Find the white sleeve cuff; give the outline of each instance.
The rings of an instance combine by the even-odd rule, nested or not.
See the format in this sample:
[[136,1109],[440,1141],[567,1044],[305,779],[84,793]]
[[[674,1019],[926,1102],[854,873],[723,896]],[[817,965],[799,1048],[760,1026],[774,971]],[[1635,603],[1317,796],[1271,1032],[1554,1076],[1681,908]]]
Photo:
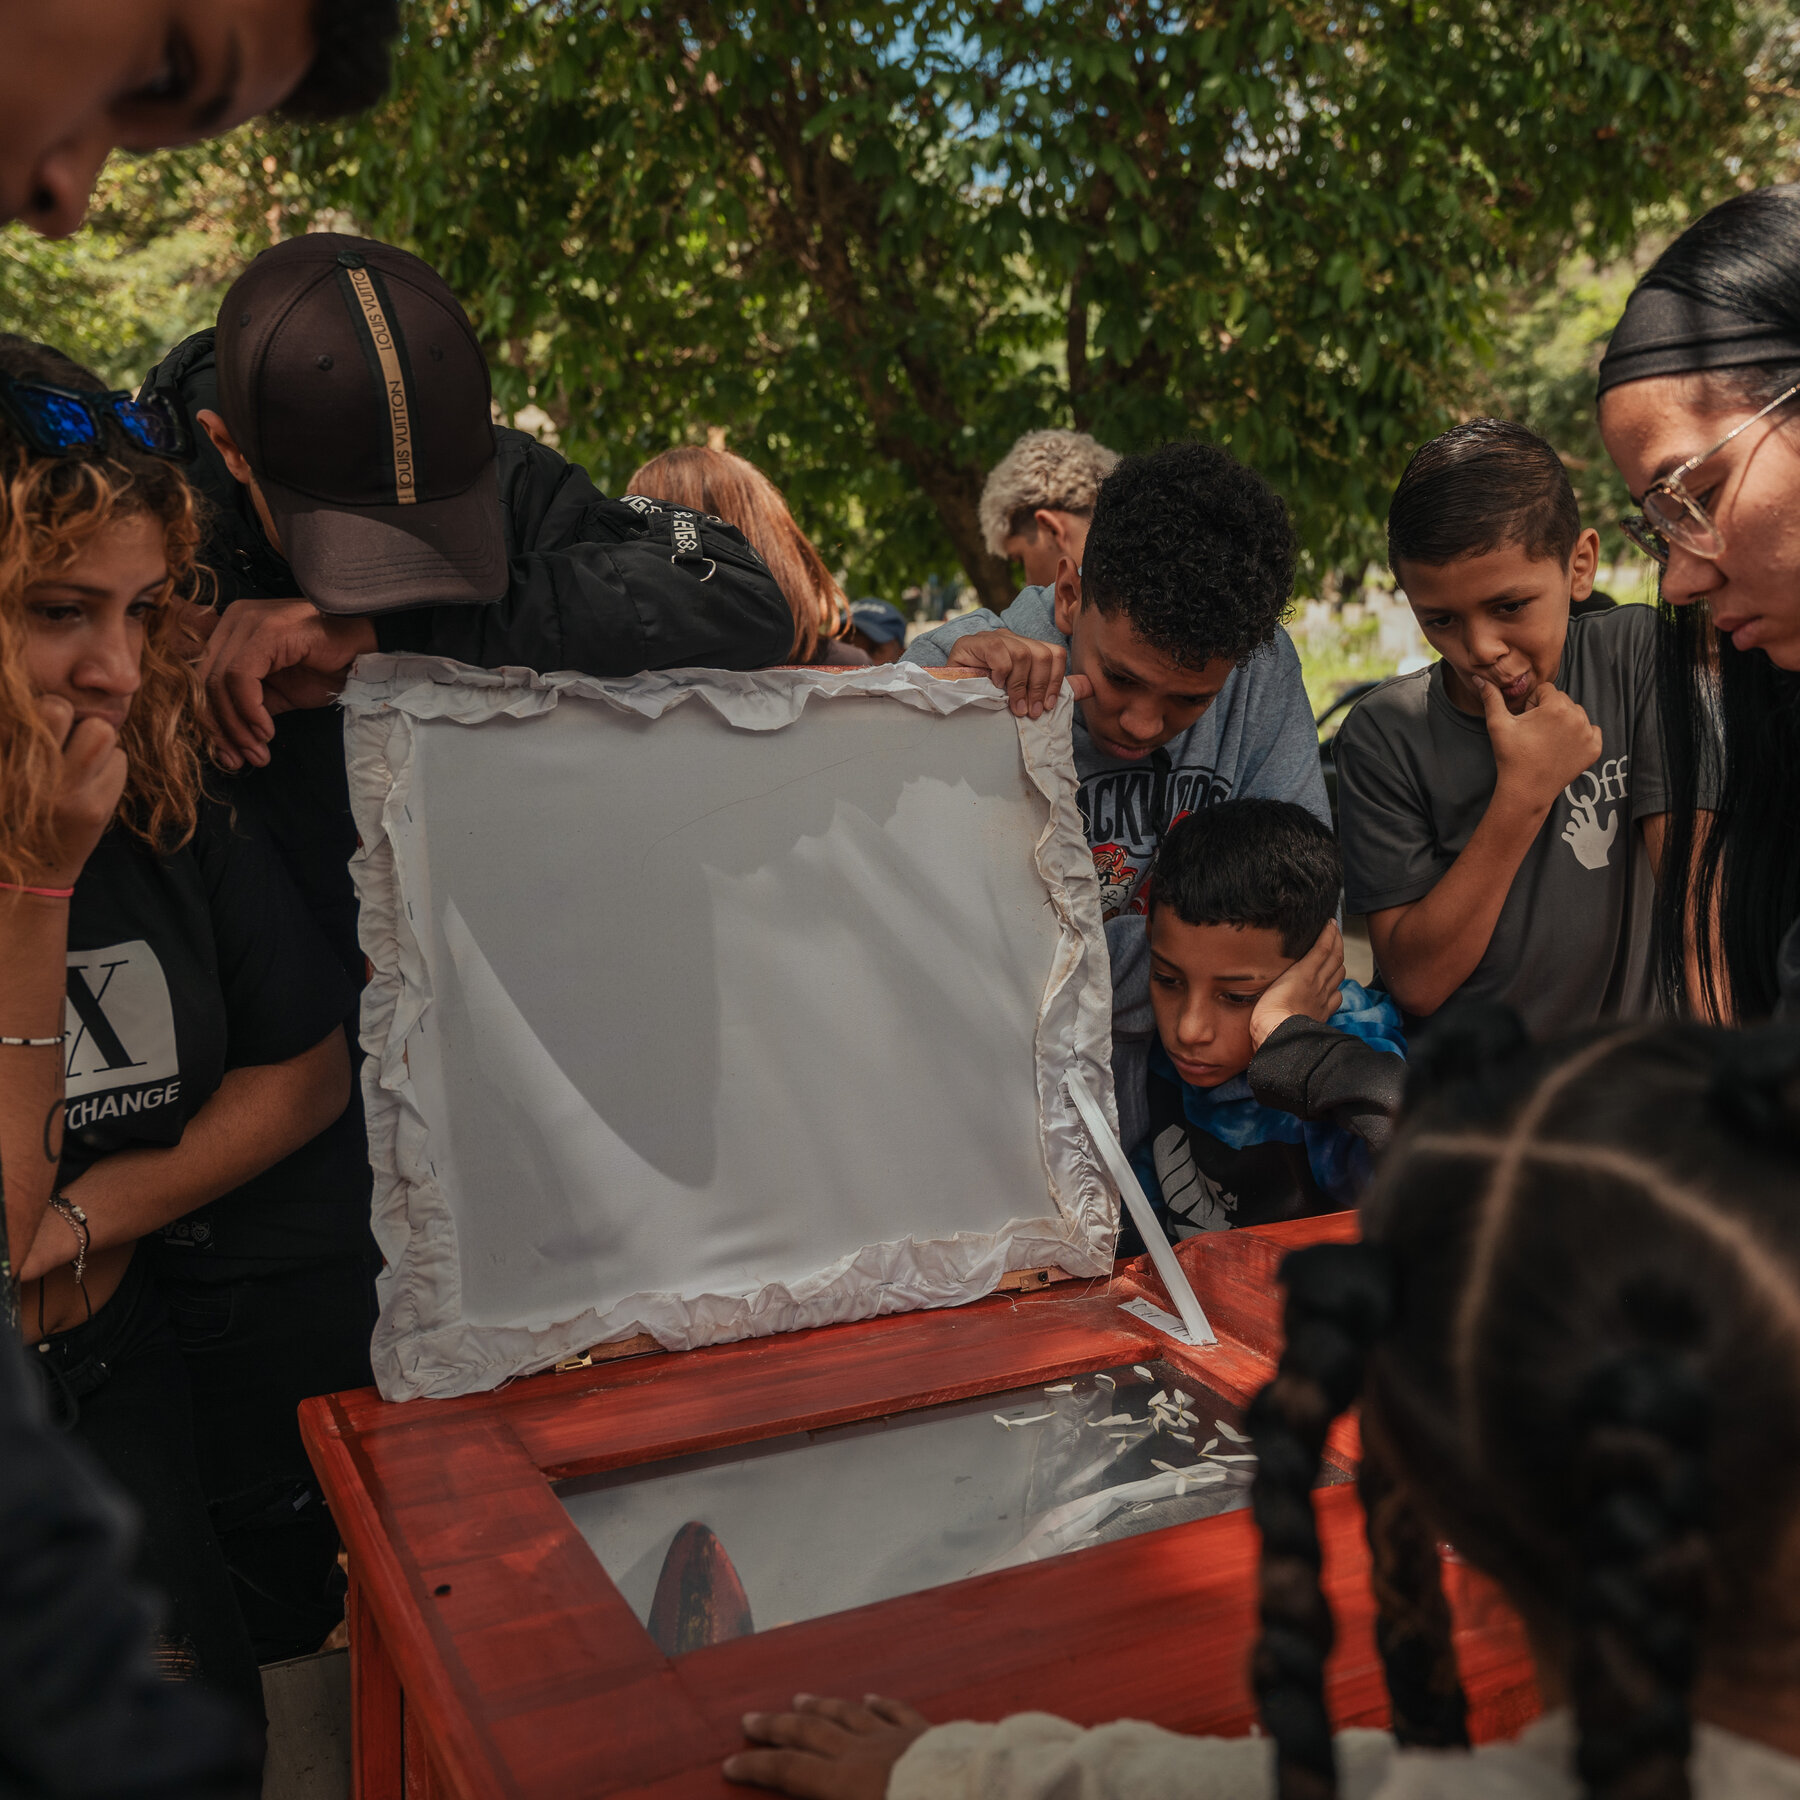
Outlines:
[[1184,1736],[1147,1723],[1120,1721],[1089,1730],[1044,1714],[1020,1714],[993,1725],[960,1722],[932,1729],[911,1746],[890,1775],[887,1800],[1266,1800],[1273,1791],[1271,1747],[1265,1738],[1224,1739]]

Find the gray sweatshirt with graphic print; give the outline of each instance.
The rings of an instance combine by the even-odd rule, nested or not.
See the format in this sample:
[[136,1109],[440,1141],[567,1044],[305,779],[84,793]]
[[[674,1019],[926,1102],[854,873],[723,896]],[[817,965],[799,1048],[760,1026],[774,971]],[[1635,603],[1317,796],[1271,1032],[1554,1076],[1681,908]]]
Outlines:
[[[1072,738],[1081,814],[1099,877],[1114,990],[1113,1066],[1122,1137],[1129,1153],[1148,1131],[1147,1058],[1155,1027],[1150,1006],[1145,873],[1165,832],[1184,815],[1221,800],[1253,796],[1294,801],[1330,823],[1312,716],[1293,642],[1278,628],[1273,643],[1235,668],[1213,703],[1197,722],[1141,762],[1121,762],[1096,750],[1077,706]],[[915,640],[902,659],[929,666],[944,666],[957,639],[1000,628],[1043,642],[1069,644],[1055,624],[1053,587],[1025,588],[1003,615],[984,608],[950,621]]]

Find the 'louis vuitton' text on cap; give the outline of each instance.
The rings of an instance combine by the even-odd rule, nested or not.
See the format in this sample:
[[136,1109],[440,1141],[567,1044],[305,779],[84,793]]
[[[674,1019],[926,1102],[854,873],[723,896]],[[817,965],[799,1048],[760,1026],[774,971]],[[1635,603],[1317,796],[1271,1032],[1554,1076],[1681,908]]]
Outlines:
[[262,253],[228,293],[221,309],[216,344],[221,414],[257,479],[289,561],[307,597],[327,613],[368,613],[418,605],[493,602],[505,593],[508,577],[497,482],[488,369],[469,321],[444,281],[420,258],[372,240],[322,232],[290,240]]

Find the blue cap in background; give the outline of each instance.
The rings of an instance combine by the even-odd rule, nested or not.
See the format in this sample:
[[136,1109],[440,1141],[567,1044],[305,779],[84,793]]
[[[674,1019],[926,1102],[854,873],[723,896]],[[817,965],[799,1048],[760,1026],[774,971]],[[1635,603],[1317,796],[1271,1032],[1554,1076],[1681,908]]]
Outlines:
[[893,605],[871,598],[855,601],[850,610],[852,626],[873,643],[880,644],[897,641],[905,644],[908,621]]

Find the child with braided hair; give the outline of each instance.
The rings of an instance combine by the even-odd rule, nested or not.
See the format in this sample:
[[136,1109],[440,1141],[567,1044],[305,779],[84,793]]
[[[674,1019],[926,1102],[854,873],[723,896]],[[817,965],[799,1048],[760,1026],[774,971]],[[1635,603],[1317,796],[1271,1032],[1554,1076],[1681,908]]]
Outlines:
[[[1263,1538],[1260,1635],[1251,1662],[1266,1738],[1196,1740],[1128,1721],[1088,1731],[1042,1715],[935,1727],[896,1702],[798,1701],[794,1713],[745,1720],[757,1748],[727,1761],[727,1776],[822,1800],[1331,1800],[1762,1800],[1800,1796],[1800,1256],[1800,1029],[1641,1024],[1535,1049],[1512,1013],[1485,1005],[1446,1016],[1415,1057],[1407,1113],[1365,1208],[1363,1244],[1315,1246],[1287,1258],[1287,1349],[1249,1418],[1260,1463],[1252,1501]],[[1352,1403],[1361,1403],[1364,1499],[1394,1731],[1331,1731],[1322,1678],[1333,1635],[1310,1497],[1327,1428]],[[1470,1751],[1436,1546],[1442,1539],[1499,1583],[1526,1623],[1548,1712],[1516,1739]]]

